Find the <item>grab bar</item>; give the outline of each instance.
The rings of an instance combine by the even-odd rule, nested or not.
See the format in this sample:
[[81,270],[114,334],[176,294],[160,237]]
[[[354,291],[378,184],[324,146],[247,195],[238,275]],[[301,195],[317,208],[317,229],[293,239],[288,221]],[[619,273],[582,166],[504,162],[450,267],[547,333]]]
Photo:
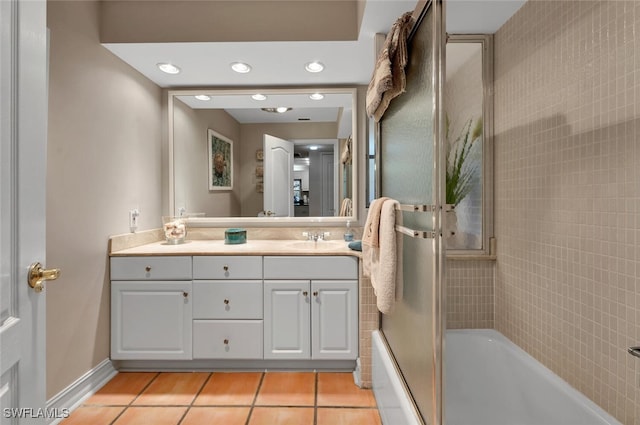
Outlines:
[[629,347],[628,349],[628,353],[636,357],[639,357],[640,359],[640,346],[635,346],[637,347]]
[[429,239],[433,239],[436,237],[436,233],[432,231],[420,231],[412,229],[399,225],[395,225],[395,229],[396,231],[415,238]]
[[408,204],[398,204],[395,209],[398,210],[402,211],[417,212],[434,212],[436,209],[435,205],[428,205],[422,204],[418,205]]

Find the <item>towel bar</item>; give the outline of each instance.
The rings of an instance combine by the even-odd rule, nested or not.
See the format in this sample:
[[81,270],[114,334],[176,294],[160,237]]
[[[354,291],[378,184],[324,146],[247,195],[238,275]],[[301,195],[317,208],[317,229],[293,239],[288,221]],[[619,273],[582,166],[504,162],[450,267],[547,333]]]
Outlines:
[[415,238],[432,239],[436,238],[436,233],[432,231],[419,231],[415,230],[399,225],[395,225],[395,229],[396,231]]
[[403,204],[398,204],[395,209],[398,210],[402,211],[417,212],[434,212],[436,209],[435,205],[429,205],[421,204],[423,205]]

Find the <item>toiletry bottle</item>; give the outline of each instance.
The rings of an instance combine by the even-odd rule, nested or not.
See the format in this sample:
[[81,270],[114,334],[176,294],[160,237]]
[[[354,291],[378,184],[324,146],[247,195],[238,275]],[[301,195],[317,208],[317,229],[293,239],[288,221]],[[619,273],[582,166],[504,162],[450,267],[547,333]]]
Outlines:
[[347,221],[346,230],[346,231],[344,234],[344,241],[350,242],[353,241],[354,236],[351,230],[350,225],[350,221]]

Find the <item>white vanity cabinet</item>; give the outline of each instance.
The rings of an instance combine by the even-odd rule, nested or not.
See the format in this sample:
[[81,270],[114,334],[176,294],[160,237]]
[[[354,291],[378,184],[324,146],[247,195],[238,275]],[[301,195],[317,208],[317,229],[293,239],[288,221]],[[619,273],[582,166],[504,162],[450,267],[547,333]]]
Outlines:
[[275,256],[264,258],[264,359],[319,359],[352,360],[358,357],[358,303],[357,258],[345,256],[308,257]]
[[192,270],[191,257],[113,257],[111,263],[111,358],[115,360],[169,360],[192,359],[192,304],[191,300],[192,284]]
[[193,359],[263,359],[263,323],[262,256],[195,256],[193,260]]
[[167,367],[176,367],[175,360],[183,360],[179,367],[198,365],[230,367],[291,367],[291,362],[282,363],[274,360],[300,360],[299,367],[343,367],[358,358],[358,258],[351,256],[304,256],[221,255],[145,256],[111,256],[111,359],[122,361],[123,367],[140,368],[139,360],[167,361]]

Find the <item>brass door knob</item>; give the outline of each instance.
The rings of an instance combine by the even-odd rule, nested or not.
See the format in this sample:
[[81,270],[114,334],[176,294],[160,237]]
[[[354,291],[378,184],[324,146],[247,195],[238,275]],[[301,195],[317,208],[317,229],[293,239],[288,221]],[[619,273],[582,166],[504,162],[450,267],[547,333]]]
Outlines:
[[38,293],[42,292],[44,288],[44,281],[49,280],[54,280],[58,278],[60,274],[60,269],[44,269],[40,263],[38,262],[32,264],[29,268],[28,279],[28,285],[32,288]]

